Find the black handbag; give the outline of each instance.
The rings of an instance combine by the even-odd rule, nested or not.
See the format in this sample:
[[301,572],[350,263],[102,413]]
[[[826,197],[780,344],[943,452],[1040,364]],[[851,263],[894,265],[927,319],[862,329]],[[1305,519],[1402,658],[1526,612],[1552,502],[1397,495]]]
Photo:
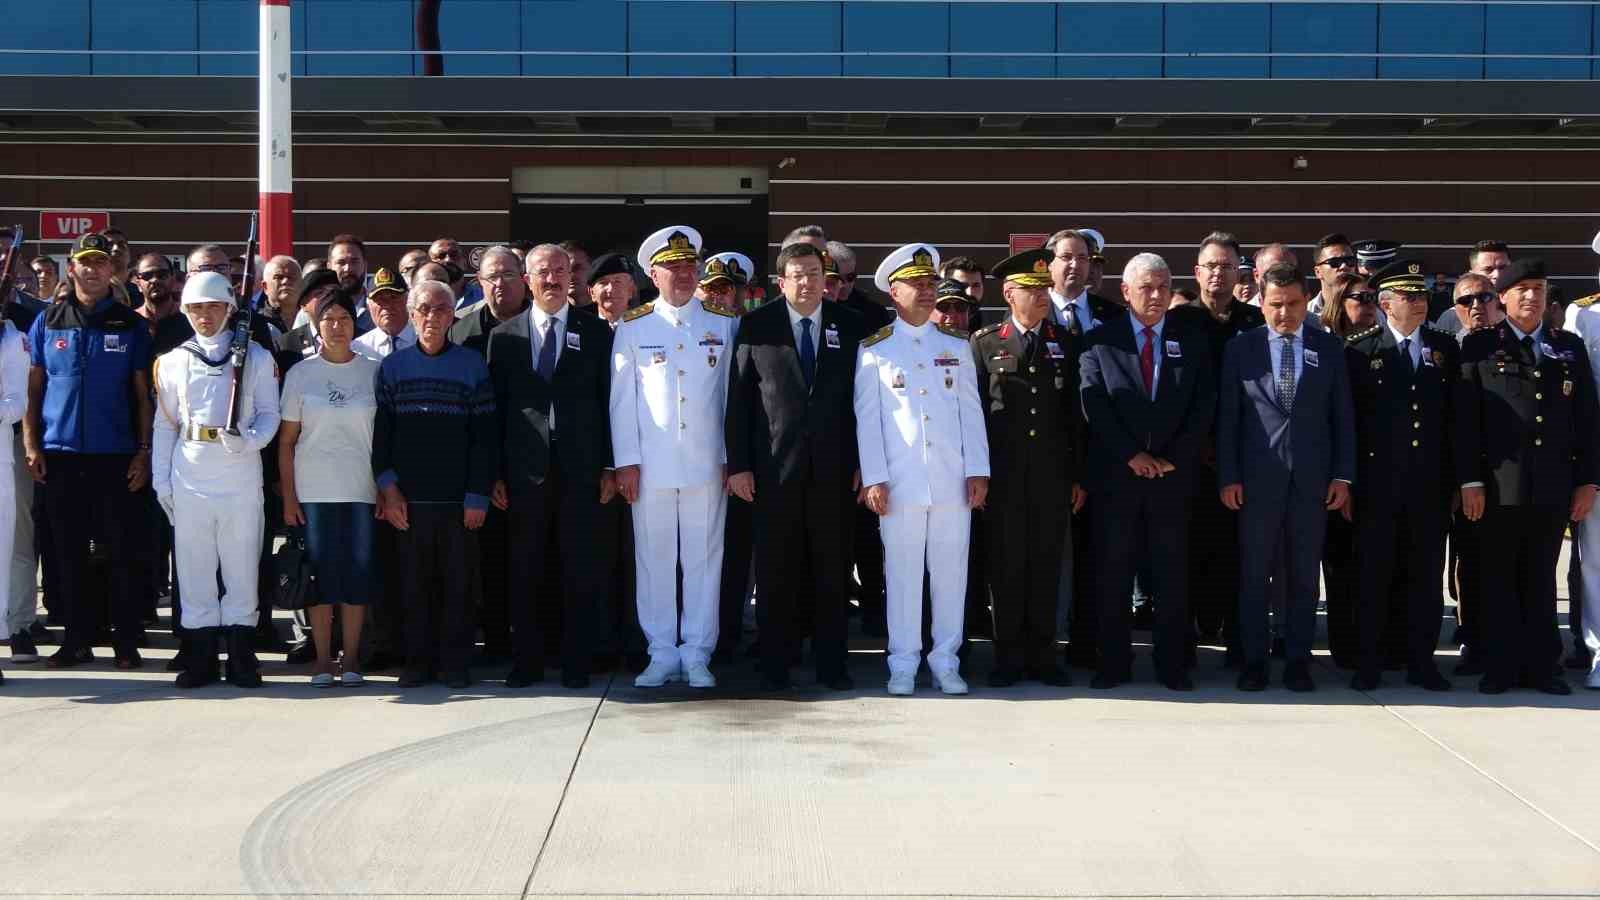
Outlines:
[[304,529],[299,527],[291,527],[284,542],[273,554],[274,592],[274,604],[279,610],[299,610],[315,602],[316,583],[314,566],[307,547]]

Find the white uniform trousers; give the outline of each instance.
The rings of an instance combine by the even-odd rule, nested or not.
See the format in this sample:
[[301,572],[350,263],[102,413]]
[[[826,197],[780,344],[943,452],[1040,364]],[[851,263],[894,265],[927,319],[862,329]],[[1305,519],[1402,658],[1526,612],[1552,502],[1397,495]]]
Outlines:
[[1591,654],[1593,667],[1600,667],[1600,503],[1596,505],[1577,530],[1577,539],[1579,543],[1582,583],[1582,610],[1581,633],[1585,644]]
[[929,669],[940,672],[954,671],[958,666],[957,652],[963,633],[971,519],[971,509],[963,504],[924,506],[897,505],[891,502],[889,514],[879,519],[884,548],[887,595],[888,664],[891,675],[918,671],[922,647],[922,587],[925,568],[928,576],[931,598],[933,647],[927,658]]
[[[259,490],[220,496],[201,496],[180,488],[174,491],[174,544],[181,603],[181,623],[185,629],[234,626],[256,626],[258,619],[258,570],[265,525],[264,511]],[[219,600],[216,576],[220,565],[224,594]]]
[[[717,642],[719,626],[720,582],[727,497],[721,482],[711,482],[695,488],[643,490],[632,507],[635,545],[638,617],[652,661],[687,666],[707,664]],[[683,609],[680,628],[677,605],[677,568],[680,562],[683,574]]]
[[11,479],[0,477],[0,547],[11,548],[10,567],[4,579],[0,581],[0,591],[4,591],[4,603],[0,605],[5,615],[6,637],[24,631],[36,620],[37,596],[37,570],[33,544],[34,539],[31,506],[33,480],[26,468],[19,438],[14,443]]

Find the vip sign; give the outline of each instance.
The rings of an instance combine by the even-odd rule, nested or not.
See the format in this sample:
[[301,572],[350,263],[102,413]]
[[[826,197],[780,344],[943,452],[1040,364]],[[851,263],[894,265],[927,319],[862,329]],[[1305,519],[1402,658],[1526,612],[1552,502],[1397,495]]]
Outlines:
[[41,240],[52,241],[72,241],[85,234],[102,231],[109,227],[109,213],[104,211],[99,212],[75,210],[58,211],[52,210],[40,211],[38,232]]

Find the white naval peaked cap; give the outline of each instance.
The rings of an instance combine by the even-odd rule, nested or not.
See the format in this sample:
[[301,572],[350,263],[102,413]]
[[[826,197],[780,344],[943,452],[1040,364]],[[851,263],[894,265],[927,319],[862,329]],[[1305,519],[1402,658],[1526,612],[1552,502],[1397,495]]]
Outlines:
[[1093,240],[1095,245],[1091,251],[1091,255],[1098,254],[1104,254],[1106,247],[1105,239],[1103,235],[1098,229],[1088,227],[1073,229],[1084,235],[1089,236]]
[[902,246],[891,252],[879,265],[874,275],[874,284],[881,292],[888,293],[892,281],[920,277],[936,277],[941,258],[937,249],[929,244],[915,243]]
[[695,229],[685,225],[676,225],[663,228],[653,233],[642,242],[636,257],[641,268],[648,271],[653,264],[698,259],[703,242],[701,234]]
[[1595,253],[1600,254],[1600,233],[1597,233],[1593,239],[1591,244],[1591,248]]
[[210,302],[225,302],[231,307],[236,306],[236,297],[230,280],[224,275],[214,272],[203,272],[188,276],[181,294],[181,306]]

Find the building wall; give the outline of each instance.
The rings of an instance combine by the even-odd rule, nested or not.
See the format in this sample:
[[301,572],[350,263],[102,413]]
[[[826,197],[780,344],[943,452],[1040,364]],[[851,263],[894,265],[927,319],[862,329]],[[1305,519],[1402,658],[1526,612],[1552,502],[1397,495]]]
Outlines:
[[[1430,271],[1461,272],[1465,247],[1484,237],[1509,241],[1520,255],[1543,255],[1571,296],[1593,291],[1597,259],[1589,249],[1600,199],[1590,151],[1318,151],[1215,149],[1165,150],[804,150],[780,171],[774,153],[754,151],[298,145],[296,149],[295,226],[296,255],[309,259],[337,231],[355,231],[370,242],[374,265],[392,265],[403,251],[449,234],[472,246],[507,240],[513,197],[510,172],[518,166],[770,166],[769,261],[784,233],[812,221],[859,250],[862,270],[870,271],[890,248],[909,241],[932,241],[948,255],[968,254],[987,264],[1004,256],[1011,233],[1046,233],[1063,227],[1093,226],[1108,236],[1111,275],[1138,249],[1161,251],[1182,275],[1200,238],[1213,227],[1234,231],[1249,248],[1277,239],[1300,247],[1307,266],[1313,241],[1328,231],[1401,240],[1423,255]],[[35,235],[40,209],[107,209],[139,249],[178,253],[201,241],[240,241],[257,197],[252,146],[0,145],[0,220],[21,222]],[[57,242],[41,249],[59,255],[68,245]],[[1308,159],[1305,171],[1291,167],[1296,155]]]
[[[1585,79],[1600,77],[1595,51],[1600,24],[1592,4],[1534,5],[1523,3],[1204,3],[878,2],[863,0],[835,2],[620,0],[441,0],[440,34],[445,51],[579,51],[572,56],[446,55],[446,75],[873,75],[943,77],[1039,77]],[[0,52],[0,74],[251,74],[257,69],[253,55],[194,55],[194,51],[254,51],[259,0],[18,0],[9,4],[0,50],[97,50],[106,53],[34,55]],[[414,28],[417,0],[293,0],[293,46],[295,50],[400,52],[295,57],[297,75],[421,75]],[[916,56],[860,55],[888,51]],[[1503,58],[1532,53],[1546,58]]]

